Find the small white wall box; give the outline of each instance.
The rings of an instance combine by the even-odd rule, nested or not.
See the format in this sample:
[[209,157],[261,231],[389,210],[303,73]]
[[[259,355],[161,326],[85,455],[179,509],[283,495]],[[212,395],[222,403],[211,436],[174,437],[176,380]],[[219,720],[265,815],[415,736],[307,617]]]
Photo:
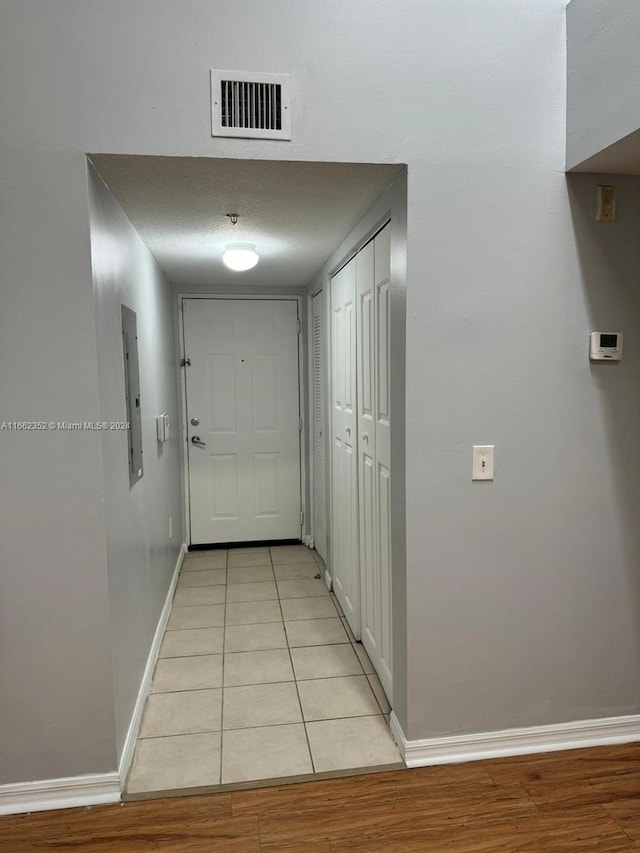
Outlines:
[[168,413],[163,413],[156,418],[157,432],[157,440],[160,442],[166,442],[169,437],[169,417]]
[[623,334],[619,332],[592,332],[590,336],[590,360],[595,361],[606,360],[613,361],[617,361],[621,360],[623,351]]

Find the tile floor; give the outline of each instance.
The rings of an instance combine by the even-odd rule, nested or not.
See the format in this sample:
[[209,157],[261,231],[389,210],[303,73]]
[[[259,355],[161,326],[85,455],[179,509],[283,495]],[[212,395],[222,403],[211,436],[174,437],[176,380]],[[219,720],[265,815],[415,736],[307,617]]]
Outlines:
[[389,705],[362,645],[355,642],[334,596],[329,593],[323,580],[324,566],[316,553],[301,545],[192,552],[185,558],[145,710],[126,789],[128,798],[189,789],[252,784],[295,777],[308,778],[372,767],[403,766],[388,728]]

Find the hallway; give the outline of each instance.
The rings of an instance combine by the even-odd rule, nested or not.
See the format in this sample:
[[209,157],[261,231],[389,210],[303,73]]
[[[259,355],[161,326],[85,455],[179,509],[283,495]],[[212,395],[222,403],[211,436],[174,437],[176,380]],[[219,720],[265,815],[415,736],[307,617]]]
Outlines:
[[323,580],[324,566],[318,555],[301,545],[192,552],[185,557],[141,726],[125,796],[128,800],[163,793],[224,786],[244,787],[273,780],[304,779],[374,768],[403,766],[388,729],[388,703],[362,645],[354,641],[334,596],[329,593]]

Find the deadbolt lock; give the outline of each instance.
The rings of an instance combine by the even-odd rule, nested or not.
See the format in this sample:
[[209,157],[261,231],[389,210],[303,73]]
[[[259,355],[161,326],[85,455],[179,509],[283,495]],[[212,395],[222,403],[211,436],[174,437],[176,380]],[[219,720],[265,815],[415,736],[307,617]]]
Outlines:
[[190,422],[192,426],[198,426],[200,422],[198,417],[193,417]]

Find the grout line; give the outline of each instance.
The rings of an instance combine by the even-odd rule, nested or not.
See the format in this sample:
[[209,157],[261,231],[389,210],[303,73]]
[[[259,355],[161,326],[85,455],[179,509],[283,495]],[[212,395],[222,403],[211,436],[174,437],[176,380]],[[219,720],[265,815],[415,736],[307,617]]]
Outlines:
[[[287,649],[289,656],[297,696],[300,710],[302,724],[303,724],[308,751],[311,764],[312,772],[316,774],[316,768],[307,729],[304,714],[298,683],[298,679],[296,673],[291,651],[291,647],[285,625],[285,637],[287,644]],[[282,598],[279,599],[280,608],[283,618],[283,624],[284,622],[284,615],[282,612]]]
[[228,588],[229,552],[227,551],[225,578],[225,605],[223,635],[223,650],[222,657],[221,680],[222,687],[221,702],[220,733],[220,763],[219,767],[220,775],[220,784],[222,784],[224,749],[224,712],[225,688],[224,684],[225,666],[226,624],[228,597]]

